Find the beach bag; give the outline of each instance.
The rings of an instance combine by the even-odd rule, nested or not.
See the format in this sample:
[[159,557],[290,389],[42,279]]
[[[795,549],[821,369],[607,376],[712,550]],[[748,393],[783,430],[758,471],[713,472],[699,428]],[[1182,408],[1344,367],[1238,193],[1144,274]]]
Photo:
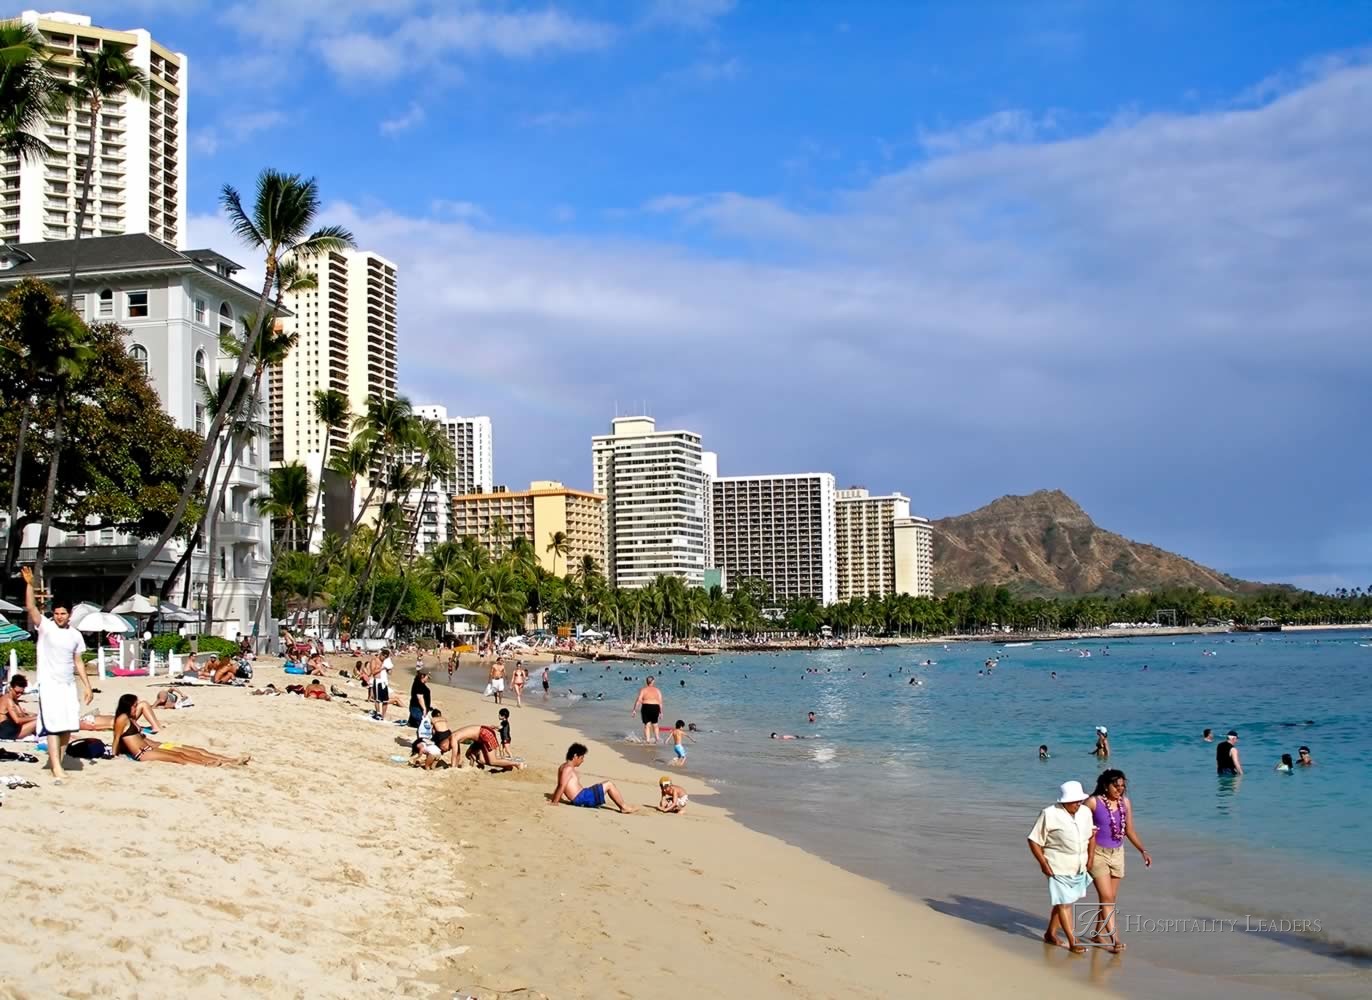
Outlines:
[[251,680],[253,673],[252,666],[245,661],[239,664],[236,671],[236,677],[243,679]]
[[430,714],[426,712],[422,716],[418,723],[417,736],[420,740],[431,741],[433,736],[433,729]]
[[69,742],[66,753],[73,758],[90,760],[103,759],[111,756],[109,749],[103,741],[97,738],[85,738]]

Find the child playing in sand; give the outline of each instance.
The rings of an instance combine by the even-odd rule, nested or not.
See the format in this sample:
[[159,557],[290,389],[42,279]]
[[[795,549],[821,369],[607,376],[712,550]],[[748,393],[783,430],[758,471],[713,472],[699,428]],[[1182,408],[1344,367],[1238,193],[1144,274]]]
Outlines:
[[411,755],[408,766],[421,768],[427,770],[432,770],[442,759],[441,751],[434,743],[420,736],[411,744]]
[[499,755],[504,758],[511,759],[513,755],[510,748],[512,740],[510,722],[510,712],[506,707],[499,710],[499,734],[500,746]]
[[658,809],[663,813],[681,813],[688,803],[688,796],[684,789],[672,783],[670,778],[664,776],[660,780],[660,788],[661,798]]
[[686,729],[684,720],[677,719],[670,734],[675,759],[671,762],[671,766],[684,766],[686,761],[687,753],[684,742],[687,738],[694,742],[694,738],[690,737]]

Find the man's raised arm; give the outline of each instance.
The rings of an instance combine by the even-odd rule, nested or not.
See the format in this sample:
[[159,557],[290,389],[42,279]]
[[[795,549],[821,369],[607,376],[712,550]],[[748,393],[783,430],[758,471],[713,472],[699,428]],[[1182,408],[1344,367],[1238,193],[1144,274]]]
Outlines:
[[31,567],[25,566],[20,569],[25,585],[25,605],[30,625],[34,630],[38,629],[43,616],[36,604],[33,587],[33,572]]

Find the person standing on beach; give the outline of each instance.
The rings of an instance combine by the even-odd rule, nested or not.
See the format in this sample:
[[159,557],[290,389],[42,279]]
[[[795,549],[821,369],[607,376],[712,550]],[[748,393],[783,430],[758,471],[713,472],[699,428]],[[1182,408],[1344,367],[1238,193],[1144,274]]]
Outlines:
[[1236,731],[1231,729],[1228,733],[1225,740],[1216,745],[1216,754],[1217,774],[1221,776],[1238,776],[1243,774],[1239,753],[1236,745],[1239,737]]
[[1108,769],[1099,776],[1093,795],[1085,803],[1092,815],[1095,828],[1094,852],[1088,870],[1096,889],[1100,905],[1095,924],[1095,933],[1090,940],[1102,945],[1107,937],[1110,941],[1112,954],[1122,952],[1125,947],[1119,937],[1115,914],[1118,891],[1125,875],[1124,840],[1128,840],[1140,853],[1146,868],[1151,867],[1151,856],[1144,848],[1134,829],[1132,805],[1126,794],[1127,780],[1123,772],[1115,769]]
[[654,745],[658,742],[659,734],[658,724],[663,706],[662,692],[655,684],[655,678],[649,675],[639,692],[631,712],[638,712],[644,728],[644,744]]
[[545,665],[541,674],[541,680],[545,701],[549,699],[550,683],[550,672],[549,667]]
[[20,570],[25,586],[25,605],[30,625],[39,632],[36,653],[36,673],[38,685],[38,736],[46,735],[50,772],[57,783],[62,780],[61,762],[72,734],[80,729],[80,705],[92,703],[93,693],[82,658],[85,648],[83,637],[70,623],[69,608],[55,607],[51,619],[42,614],[36,605],[33,587],[33,570],[26,566]]
[[527,681],[528,674],[521,661],[517,659],[512,677],[512,684],[517,702],[517,707],[522,707],[522,693]]
[[1079,955],[1086,950],[1074,937],[1071,905],[1084,896],[1090,881],[1089,871],[1094,853],[1094,826],[1091,813],[1083,807],[1088,796],[1079,781],[1069,781],[1061,784],[1059,800],[1042,811],[1027,837],[1029,848],[1048,882],[1050,901],[1050,915],[1043,941],[1062,948],[1063,943],[1056,935],[1060,926],[1066,937],[1066,948]]
[[384,721],[390,701],[389,682],[390,674],[394,667],[389,648],[383,648],[380,655],[380,663],[374,678],[374,691],[378,709],[377,718]]
[[488,683],[486,693],[493,696],[494,703],[499,705],[502,701],[505,684],[504,677],[505,667],[502,659],[498,656],[488,669]]

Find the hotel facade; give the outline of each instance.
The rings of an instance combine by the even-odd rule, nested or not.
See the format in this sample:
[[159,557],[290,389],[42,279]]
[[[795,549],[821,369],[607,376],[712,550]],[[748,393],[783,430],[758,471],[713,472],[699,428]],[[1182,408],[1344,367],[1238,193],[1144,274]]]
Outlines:
[[711,548],[707,532],[706,473],[700,435],[686,430],[659,431],[652,417],[636,416],[613,419],[610,433],[592,438],[593,491],[605,498],[605,542],[602,560],[610,585],[623,588],[642,588],[661,575],[680,577],[689,587],[702,586]]
[[910,516],[910,499],[899,493],[873,496],[866,489],[855,487],[837,491],[835,504],[837,551],[838,600],[872,595],[907,594],[915,596],[932,596],[932,531],[926,519]]
[[[514,539],[522,537],[530,541],[542,567],[557,576],[565,576],[579,566],[586,555],[602,564],[604,548],[605,498],[601,495],[568,488],[558,481],[533,481],[527,491],[510,491],[501,486],[488,493],[453,496],[451,502],[453,538],[473,537],[495,557],[507,550]],[[564,555],[548,549],[553,537],[560,532],[565,535],[570,550]]]
[[837,601],[838,583],[834,476],[826,472],[783,475],[717,477],[712,483],[713,566],[724,570],[724,579],[734,586],[746,578],[760,579],[769,585],[772,600],[781,603],[806,597],[827,605]]
[[27,10],[16,18],[37,31],[53,54],[51,70],[59,79],[74,79],[80,53],[117,47],[147,76],[149,84],[145,96],[124,94],[103,103],[97,122],[91,122],[89,108],[76,103],[50,115],[36,135],[49,147],[45,155],[21,159],[17,156],[0,157],[0,241],[11,244],[74,238],[77,208],[90,138],[94,130],[95,150],[88,207],[82,231],[83,238],[144,233],[173,249],[186,246],[188,58],[161,45],[143,28],[122,31],[93,26],[85,15]]

